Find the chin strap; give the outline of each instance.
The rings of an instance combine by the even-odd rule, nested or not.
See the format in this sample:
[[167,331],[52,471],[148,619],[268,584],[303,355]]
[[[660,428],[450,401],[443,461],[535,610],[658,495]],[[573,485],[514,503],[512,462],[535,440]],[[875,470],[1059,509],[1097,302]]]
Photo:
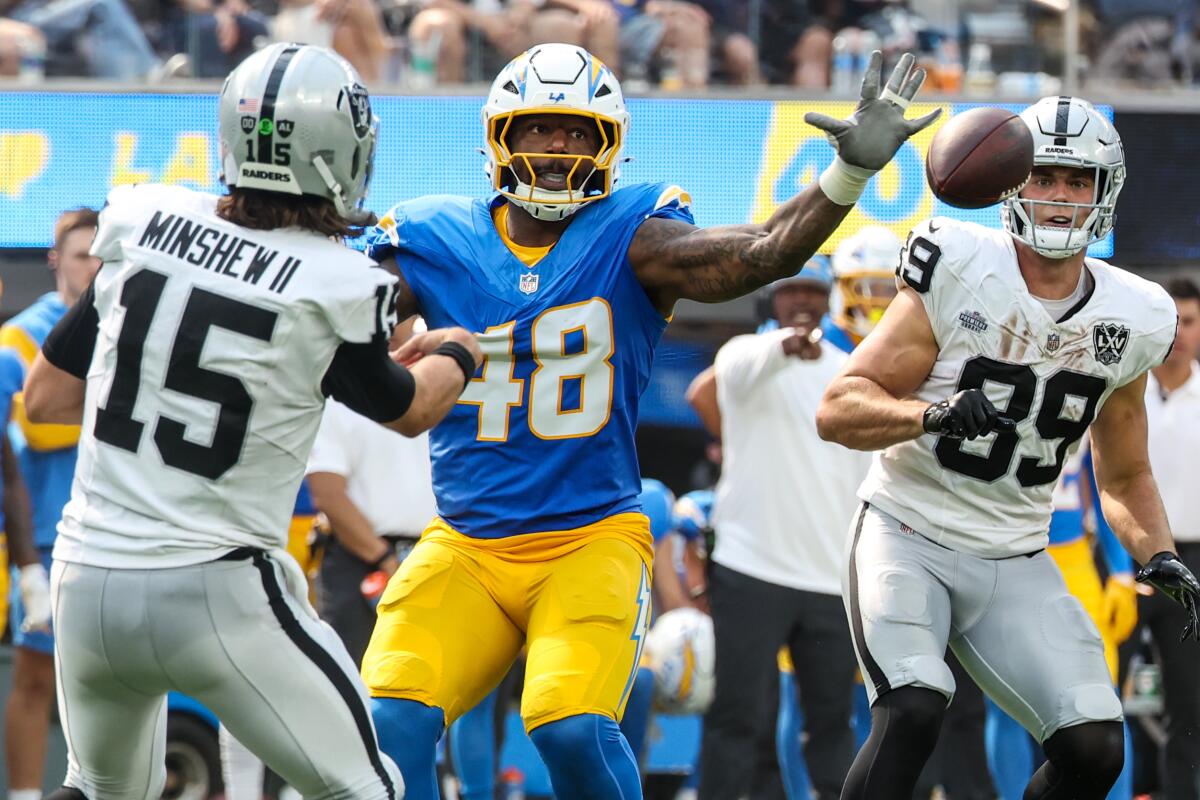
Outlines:
[[322,156],[318,154],[313,157],[313,165],[324,181],[332,196],[331,198],[338,212],[352,225],[360,227],[367,227],[375,225],[379,220],[375,213],[360,207],[352,208],[347,205],[342,187],[337,181]]

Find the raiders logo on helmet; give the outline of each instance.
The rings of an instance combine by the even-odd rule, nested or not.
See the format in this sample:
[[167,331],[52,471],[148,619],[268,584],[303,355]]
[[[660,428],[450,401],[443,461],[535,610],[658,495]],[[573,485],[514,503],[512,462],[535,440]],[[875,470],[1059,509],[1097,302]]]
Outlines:
[[240,117],[240,126],[243,133],[250,134],[254,129],[257,121],[255,116],[251,115],[244,115]]
[[368,93],[365,87],[357,83],[345,87],[339,95],[339,107],[344,102],[351,119],[356,135],[360,138],[364,138],[370,130],[372,122],[372,116]]
[[294,129],[294,123],[292,120],[280,119],[275,122],[276,130],[282,138],[288,138]]

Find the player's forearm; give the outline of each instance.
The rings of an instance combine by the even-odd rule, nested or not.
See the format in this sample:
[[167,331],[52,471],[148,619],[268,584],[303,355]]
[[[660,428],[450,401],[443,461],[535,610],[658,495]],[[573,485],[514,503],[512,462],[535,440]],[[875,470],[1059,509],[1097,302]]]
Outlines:
[[414,437],[430,429],[440,422],[455,405],[464,388],[464,374],[457,361],[448,356],[430,354],[423,358],[410,368],[415,382],[415,391],[409,410],[401,417],[387,425],[405,436]]
[[895,444],[917,438],[924,433],[922,417],[929,404],[923,401],[897,398],[875,382],[858,376],[843,376],[836,379],[827,389],[817,413],[817,430],[822,439],[840,444],[848,448],[860,450],[880,450]]
[[376,533],[371,523],[344,490],[344,483],[341,491],[332,486],[316,488],[320,481],[309,479],[315,507],[328,518],[333,534],[343,548],[359,559],[367,563],[374,563],[390,551],[390,547]]
[[651,219],[642,225],[629,251],[629,257],[643,282],[668,301],[687,299],[702,302],[721,302],[739,297],[780,278],[795,275],[839,225],[851,207],[834,204],[815,183],[778,208],[770,218],[761,224],[696,228],[680,221]]
[[1100,496],[1104,516],[1124,548],[1139,562],[1144,564],[1156,553],[1175,550],[1175,545],[1163,505],[1151,473],[1148,468],[1118,477],[1101,479]]
[[10,560],[18,567],[41,562],[33,542],[31,504],[27,489],[21,477],[17,460],[8,439],[4,437],[0,448],[0,466],[2,466],[4,487],[3,512],[5,519],[5,531]]
[[24,408],[31,423],[79,424],[82,419],[86,385],[84,381],[50,363],[40,352],[36,357],[26,378],[23,393]]
[[675,571],[674,565],[672,537],[667,535],[655,549],[655,563],[659,567],[655,570],[653,589],[658,599],[656,609],[660,614],[674,609],[691,605],[688,595]]

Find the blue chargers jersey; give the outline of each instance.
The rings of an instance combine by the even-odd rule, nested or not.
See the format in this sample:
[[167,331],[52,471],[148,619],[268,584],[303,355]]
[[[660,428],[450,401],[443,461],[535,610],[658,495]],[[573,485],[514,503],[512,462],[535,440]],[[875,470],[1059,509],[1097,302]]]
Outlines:
[[[14,419],[8,430],[31,501],[34,544],[41,549],[52,548],[63,508],[70,498],[77,454],[77,435],[73,429],[68,438],[55,442],[52,449],[44,449],[29,441],[26,430]],[[5,343],[16,342],[18,353],[32,362],[32,355],[19,352],[32,346],[34,355],[53,327],[68,309],[56,292],[51,292],[44,295],[5,324],[6,335],[0,337]],[[22,357],[22,382],[27,365]]]
[[686,192],[667,184],[635,184],[577,210],[555,246],[531,269],[508,249],[492,221],[492,209],[506,200],[432,196],[399,204],[381,220],[367,251],[377,261],[394,255],[430,329],[459,325],[479,334],[486,361],[447,418],[430,432],[430,450],[439,514],[458,532],[481,539],[544,531],[575,529],[618,513],[638,511],[641,483],[634,438],[639,399],[648,382],[654,351],[667,322],[651,302],[627,261],[627,249],[639,225],[650,216],[693,221]]
[[[0,421],[6,426],[11,414],[12,401],[15,394],[21,391],[23,385],[24,369],[19,357],[16,353],[8,349],[0,349]],[[4,484],[0,480],[0,531],[4,531],[3,500]]]

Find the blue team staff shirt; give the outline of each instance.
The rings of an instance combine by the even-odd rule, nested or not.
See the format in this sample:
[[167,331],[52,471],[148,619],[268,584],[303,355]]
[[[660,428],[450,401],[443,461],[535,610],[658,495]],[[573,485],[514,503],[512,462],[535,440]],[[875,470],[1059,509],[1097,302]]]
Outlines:
[[[63,508],[69,500],[77,457],[77,441],[52,449],[37,449],[28,443],[20,425],[13,421],[7,429],[31,498],[34,544],[40,549],[52,548]],[[39,349],[50,331],[68,309],[55,291],[44,295],[5,324],[5,328],[15,328],[22,339]],[[26,366],[23,359],[18,359],[23,383]]]
[[[18,355],[10,349],[0,348],[0,419],[6,423],[10,419],[13,396],[22,390],[24,375],[24,368]],[[3,514],[3,496],[4,484],[0,480],[0,531],[4,530],[5,520]]]
[[641,484],[641,493],[638,498],[643,512],[648,518],[653,541],[657,543],[673,530],[673,509],[675,502],[674,494],[665,484],[655,479],[643,478]]
[[394,255],[430,329],[457,325],[480,334],[486,361],[448,417],[430,432],[430,453],[439,515],[461,533],[480,539],[577,528],[615,514],[638,511],[641,483],[634,437],[639,398],[647,385],[655,347],[668,323],[651,302],[627,261],[627,249],[640,223],[653,216],[693,222],[687,193],[669,184],[635,184],[580,208],[553,248],[531,269],[510,252],[492,221],[492,209],[506,200],[499,196],[486,200],[447,196],[421,198],[398,205],[382,219],[367,252],[378,261]]

